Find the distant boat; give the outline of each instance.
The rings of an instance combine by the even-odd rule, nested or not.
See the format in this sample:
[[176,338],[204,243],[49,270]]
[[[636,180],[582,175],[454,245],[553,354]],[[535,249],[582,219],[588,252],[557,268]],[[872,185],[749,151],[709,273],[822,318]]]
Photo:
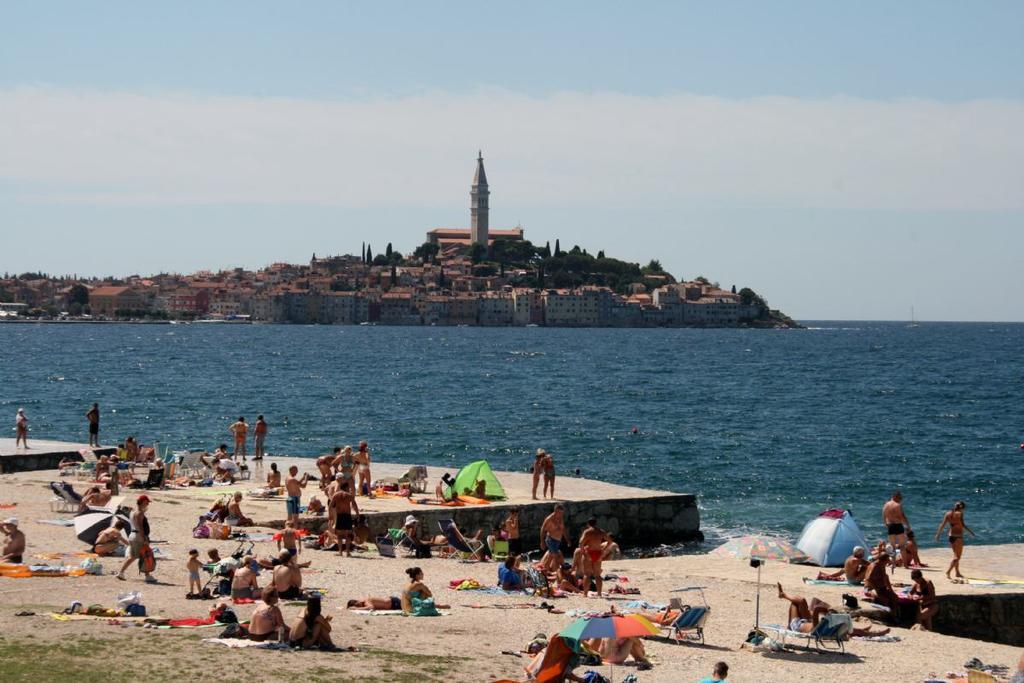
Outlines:
[[911,320],[908,326],[910,328],[915,328],[919,327],[919,323],[916,321],[914,309],[915,308],[911,307]]

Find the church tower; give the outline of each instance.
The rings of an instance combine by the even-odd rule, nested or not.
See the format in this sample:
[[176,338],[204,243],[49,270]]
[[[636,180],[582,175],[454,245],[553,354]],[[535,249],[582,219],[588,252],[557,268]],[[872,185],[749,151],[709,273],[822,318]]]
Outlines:
[[478,152],[477,166],[471,189],[471,244],[476,245],[488,246],[489,239],[488,235],[489,229],[489,208],[488,204],[489,190],[483,163],[482,152]]

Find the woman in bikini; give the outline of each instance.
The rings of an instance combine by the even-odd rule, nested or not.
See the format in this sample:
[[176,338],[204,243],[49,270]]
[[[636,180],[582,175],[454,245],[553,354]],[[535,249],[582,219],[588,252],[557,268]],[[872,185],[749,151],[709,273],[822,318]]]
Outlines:
[[[406,612],[410,614],[413,610],[413,598],[424,600],[433,597],[432,591],[423,583],[424,573],[419,567],[412,567],[405,570],[409,578],[409,583],[407,584],[400,597],[401,608]],[[434,604],[437,609],[450,609],[449,605]]]
[[966,505],[964,501],[957,501],[952,510],[946,513],[935,535],[935,540],[939,539],[944,528],[948,525],[949,529],[948,540],[954,555],[946,573],[947,578],[952,580],[950,573],[955,571],[955,576],[958,580],[964,577],[960,572],[959,566],[963,551],[964,543],[964,531],[968,532],[976,538],[975,534],[964,522],[964,512]]
[[366,441],[360,441],[358,449],[355,458],[358,468],[358,477],[359,481],[357,490],[355,491],[356,495],[369,495],[371,482],[370,457],[368,446]]
[[933,618],[938,613],[938,603],[933,582],[925,579],[920,569],[914,569],[911,573],[911,577],[914,583],[910,591],[910,595],[918,600],[919,610],[917,621],[924,630],[931,631]]

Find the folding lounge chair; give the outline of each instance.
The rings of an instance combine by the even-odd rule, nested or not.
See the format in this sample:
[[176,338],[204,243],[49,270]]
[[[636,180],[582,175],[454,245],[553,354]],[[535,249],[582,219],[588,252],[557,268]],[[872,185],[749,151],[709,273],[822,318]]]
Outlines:
[[200,451],[193,452],[185,452],[182,456],[180,464],[180,470],[189,476],[202,477],[204,473],[208,468],[203,464],[202,459],[204,453]]
[[537,569],[531,565],[527,565],[525,569],[527,577],[527,583],[532,587],[533,595],[540,595],[546,597],[551,596],[551,587],[546,575],[544,572]]
[[504,561],[509,556],[509,542],[506,540],[495,539],[491,548],[491,552],[494,559],[498,561]]
[[395,549],[395,543],[391,536],[387,534],[376,537],[375,544],[379,554],[382,557],[389,557],[393,558],[397,557]]
[[50,501],[50,507],[51,511],[60,512],[78,512],[82,499],[81,495],[75,492],[71,486],[65,482],[50,482],[49,486],[54,495]]
[[704,627],[710,612],[710,607],[708,606],[701,590],[701,597],[704,602],[704,606],[692,606],[683,604],[680,598],[671,598],[669,605],[669,609],[679,610],[680,614],[671,623],[662,625],[665,635],[671,637],[677,642],[682,642],[696,638],[701,644],[705,644],[704,635]]
[[442,533],[448,542],[450,548],[462,555],[464,559],[470,559],[483,560],[483,542],[475,539],[466,539],[458,529],[453,520],[440,520],[438,523]]
[[163,486],[165,475],[165,470],[162,468],[154,468],[148,470],[148,477],[142,485],[144,489],[162,488]]
[[395,549],[402,548],[406,557],[411,557],[415,555],[416,546],[403,529],[396,529],[392,528],[388,530],[388,535],[391,540],[392,544]]
[[[797,632],[777,625],[765,626],[763,628],[777,632],[783,644],[787,638],[797,638],[805,640],[805,649],[809,650],[812,642],[818,650],[836,650],[845,654],[845,638],[849,636],[853,629],[853,624],[849,614],[841,613],[830,613],[821,618],[817,626],[810,633]],[[830,647],[827,643],[835,642],[835,647]]]

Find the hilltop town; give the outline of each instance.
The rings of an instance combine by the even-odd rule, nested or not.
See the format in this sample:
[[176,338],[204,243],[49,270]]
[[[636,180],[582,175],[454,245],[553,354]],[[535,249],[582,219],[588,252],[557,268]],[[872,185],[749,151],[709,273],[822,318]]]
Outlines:
[[409,254],[402,254],[389,243],[379,252],[365,242],[359,255],[312,256],[308,264],[275,263],[256,272],[238,268],[216,272],[102,278],[52,277],[38,272],[0,278],[0,320],[48,319],[67,320],[225,320],[304,324],[346,324],[610,327],[748,326],[777,327],[797,326],[790,318],[772,308],[750,288],[725,289],[703,277],[680,282],[654,259],[643,267],[574,246],[564,251],[558,240],[539,247],[526,239],[524,228],[490,230],[489,191],[482,155],[478,155],[471,191],[470,228],[436,228],[428,231],[424,242]]

